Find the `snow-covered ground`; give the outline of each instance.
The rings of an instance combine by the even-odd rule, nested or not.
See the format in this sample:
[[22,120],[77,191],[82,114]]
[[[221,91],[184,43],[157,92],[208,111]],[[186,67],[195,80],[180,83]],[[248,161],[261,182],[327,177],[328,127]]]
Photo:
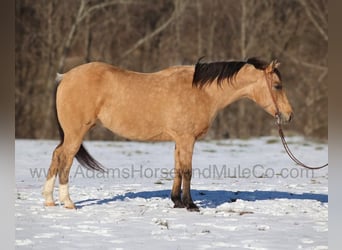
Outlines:
[[[196,249],[328,249],[328,168],[312,171],[295,166],[286,155],[277,137],[262,137],[245,140],[200,141],[196,143],[193,161],[192,195],[195,202],[201,207],[199,212],[189,212],[185,209],[174,209],[173,204],[169,197],[172,184],[174,143],[103,142],[95,141],[86,141],[85,146],[94,157],[109,169],[107,175],[85,170],[75,161],[70,174],[70,194],[77,207],[74,211],[58,206],[44,208],[41,193],[53,149],[59,142],[42,140],[16,140],[16,198],[15,205],[16,227],[16,249]],[[328,162],[328,145],[305,141],[302,137],[288,137],[290,147],[298,158],[309,164],[316,165]],[[58,198],[58,187],[55,187],[55,198]]]

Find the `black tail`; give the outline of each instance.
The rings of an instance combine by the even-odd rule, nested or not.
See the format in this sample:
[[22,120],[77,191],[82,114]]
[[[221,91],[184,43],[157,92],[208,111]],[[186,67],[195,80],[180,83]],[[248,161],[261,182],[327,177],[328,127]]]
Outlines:
[[75,156],[78,162],[84,167],[91,170],[97,170],[95,171],[105,172],[105,167],[93,158],[88,152],[83,145],[82,143],[76,155]]
[[[94,170],[102,172],[105,172],[105,167],[93,158],[88,152],[83,145],[84,144],[81,144],[79,149],[75,156],[78,162],[84,167],[90,170]],[[57,147],[61,146],[63,144],[64,140],[64,132],[62,128],[58,119],[57,109],[56,104],[56,98],[58,86],[62,79],[62,75],[58,74],[57,73],[56,82],[55,80],[56,84],[54,95],[55,101],[54,105],[55,115],[57,122],[58,129],[61,141]]]

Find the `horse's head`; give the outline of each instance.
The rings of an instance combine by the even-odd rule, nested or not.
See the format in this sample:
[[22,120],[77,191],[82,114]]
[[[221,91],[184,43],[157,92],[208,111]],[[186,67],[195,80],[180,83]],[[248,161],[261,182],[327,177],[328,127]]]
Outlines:
[[293,112],[286,95],[281,79],[280,73],[278,69],[279,64],[277,61],[273,61],[267,65],[259,65],[256,63],[251,62],[250,73],[256,77],[252,84],[249,86],[252,88],[248,95],[248,97],[254,101],[259,105],[267,112],[276,118],[278,122],[285,123],[291,121],[293,116]]
[[[233,102],[243,97],[247,97],[261,106],[267,112],[276,118],[278,123],[283,122],[289,122],[293,116],[292,111],[281,82],[280,71],[276,68],[280,65],[277,61],[273,61],[269,64],[256,58],[250,58],[246,61],[234,61],[207,63],[196,62],[192,85],[198,88],[206,88],[209,94],[214,97],[215,101],[219,108],[223,108]],[[216,81],[217,85],[211,88],[213,81]],[[228,84],[222,84],[224,81],[228,81]],[[232,87],[238,91],[233,92]],[[218,101],[222,98],[222,102]]]

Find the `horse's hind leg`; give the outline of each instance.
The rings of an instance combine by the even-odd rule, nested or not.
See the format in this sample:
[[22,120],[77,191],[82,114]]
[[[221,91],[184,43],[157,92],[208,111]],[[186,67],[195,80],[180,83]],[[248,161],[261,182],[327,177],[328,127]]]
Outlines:
[[47,179],[44,186],[43,195],[45,199],[45,206],[51,206],[55,205],[53,197],[53,190],[56,176],[58,173],[59,179],[59,201],[67,208],[75,208],[74,204],[70,199],[68,187],[69,175],[73,160],[81,145],[84,134],[88,131],[89,127],[83,130],[71,134],[65,131],[65,135],[63,143],[56,148],[53,154],[52,162],[51,163],[48,174]]
[[62,160],[60,165],[59,166],[58,174],[59,178],[59,200],[61,204],[64,204],[64,207],[72,209],[76,207],[70,198],[68,181],[69,183],[69,175],[73,160],[81,145],[84,133],[80,134],[82,135],[72,136],[68,136],[66,133],[65,137],[64,142],[62,146],[63,153],[62,154]]
[[48,173],[47,177],[43,190],[43,197],[44,195],[45,203],[44,201],[45,206],[54,206],[55,204],[53,197],[53,192],[55,181],[57,175],[60,162],[61,146],[60,144],[54,151],[50,167]]
[[55,182],[56,176],[58,173],[59,179],[59,201],[67,208],[76,208],[70,198],[68,188],[69,173],[72,165],[73,159],[80,145],[75,144],[71,145],[66,141],[64,141],[63,144],[56,148],[53,154],[53,157],[46,181],[44,186],[43,195],[45,199],[45,206],[53,206],[55,205],[53,197],[53,190]]
[[73,161],[73,159],[77,151],[77,149],[75,153],[75,150],[71,149],[66,149],[63,154],[64,160],[64,164],[60,166],[59,173],[58,171],[59,179],[59,200],[61,204],[64,204],[64,207],[73,209],[74,207],[75,209],[74,203],[71,201],[69,193],[69,184],[68,186],[69,176],[70,171]]

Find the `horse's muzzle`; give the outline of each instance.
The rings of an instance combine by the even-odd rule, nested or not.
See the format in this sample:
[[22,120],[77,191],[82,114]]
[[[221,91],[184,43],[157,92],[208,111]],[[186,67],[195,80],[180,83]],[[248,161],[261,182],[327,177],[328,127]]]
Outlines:
[[278,113],[276,113],[275,116],[277,124],[285,124],[290,122],[293,118],[293,112],[288,113],[288,114],[280,112]]

